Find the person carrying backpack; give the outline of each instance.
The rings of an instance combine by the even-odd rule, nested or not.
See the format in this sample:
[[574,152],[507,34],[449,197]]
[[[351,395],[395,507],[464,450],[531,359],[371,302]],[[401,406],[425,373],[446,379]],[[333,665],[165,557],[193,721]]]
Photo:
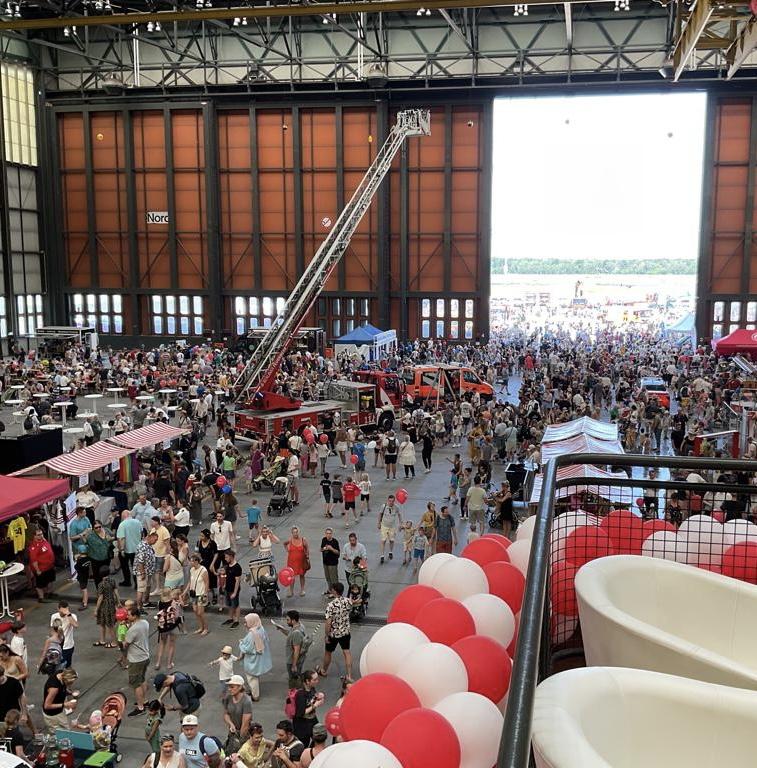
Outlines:
[[393,430],[390,430],[383,442],[386,479],[390,479],[390,470],[393,479],[396,479],[396,471],[397,459],[399,448],[399,444],[397,439]]
[[155,690],[159,692],[158,701],[162,701],[171,692],[177,702],[175,706],[166,705],[166,710],[180,711],[187,715],[196,711],[200,705],[200,700],[205,693],[204,685],[194,676],[177,671],[169,675],[158,673],[153,680]]
[[182,719],[181,733],[179,737],[179,753],[184,756],[187,768],[220,768],[224,754],[219,740],[215,737],[206,734],[199,730],[199,721],[195,715],[189,714]]

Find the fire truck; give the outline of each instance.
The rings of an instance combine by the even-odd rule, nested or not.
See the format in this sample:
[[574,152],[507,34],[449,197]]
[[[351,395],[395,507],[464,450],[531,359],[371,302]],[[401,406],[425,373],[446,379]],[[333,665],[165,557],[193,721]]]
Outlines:
[[[345,398],[305,402],[276,390],[276,378],[282,358],[290,349],[305,318],[346,250],[353,235],[404,141],[411,136],[426,136],[430,134],[430,112],[421,108],[398,111],[396,122],[351,198],[307,267],[276,318],[260,341],[235,383],[234,414],[237,433],[243,435],[267,435],[285,428],[300,431],[309,424],[316,424],[327,413],[344,412],[347,421],[365,419],[366,425],[391,418],[383,402],[383,389],[375,382],[351,382],[352,386],[338,390]],[[374,422],[368,421],[369,412]]]

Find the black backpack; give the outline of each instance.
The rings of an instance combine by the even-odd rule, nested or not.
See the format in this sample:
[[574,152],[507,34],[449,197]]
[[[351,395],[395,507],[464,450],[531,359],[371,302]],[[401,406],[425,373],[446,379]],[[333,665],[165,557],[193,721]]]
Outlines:
[[[188,675],[189,680],[194,687],[195,693],[198,699],[201,699],[206,693],[206,689],[203,683],[194,675]],[[220,747],[220,742],[218,742]]]
[[34,425],[31,416],[27,415],[23,423],[23,428],[27,431],[32,430]]
[[388,441],[387,449],[387,453],[391,455],[397,452],[397,443],[395,439],[392,439]]

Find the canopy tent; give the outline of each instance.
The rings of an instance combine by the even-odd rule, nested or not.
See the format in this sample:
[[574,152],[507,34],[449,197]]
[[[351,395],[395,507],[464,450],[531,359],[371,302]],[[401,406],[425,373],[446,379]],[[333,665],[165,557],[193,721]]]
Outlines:
[[[622,489],[603,485],[593,485],[582,481],[593,478],[612,479],[610,478],[628,479],[625,472],[615,474],[591,465],[576,465],[559,468],[557,472],[557,481],[576,479],[576,486],[569,486],[557,489],[556,498],[564,498],[585,490],[613,502],[628,504],[628,499],[622,495]],[[543,475],[538,475],[535,479],[529,502],[534,504],[539,502],[541,496],[543,480]]]
[[0,475],[0,523],[28,510],[33,509],[46,502],[53,500],[69,493],[69,481],[65,479],[47,480],[32,479]]
[[586,416],[565,423],[548,425],[545,430],[541,443],[549,443],[563,440],[583,434],[602,440],[618,440],[618,428],[616,424],[601,422]]
[[725,355],[746,354],[757,360],[757,330],[737,329],[731,333],[717,340],[712,340],[712,346],[716,353],[720,355]]
[[597,439],[589,435],[580,434],[575,436],[555,442],[543,443],[541,447],[541,460],[543,464],[560,455],[572,453],[600,453],[623,454],[624,450],[619,440],[605,440]]
[[157,422],[147,426],[109,438],[109,442],[115,443],[119,445],[130,449],[135,450],[172,440],[188,432],[188,430],[176,427],[161,422]]
[[129,454],[132,449],[124,448],[105,441],[100,441],[82,449],[60,455],[44,461],[43,465],[62,474],[74,476],[80,476],[110,464]]
[[341,352],[362,356],[367,360],[379,360],[392,354],[397,349],[397,338],[395,330],[383,331],[368,323],[352,330],[335,341],[335,350],[337,354]]
[[695,322],[695,314],[691,312],[672,325],[664,329],[663,334],[667,337],[683,342],[690,341],[692,346],[696,346],[696,339],[697,341]]

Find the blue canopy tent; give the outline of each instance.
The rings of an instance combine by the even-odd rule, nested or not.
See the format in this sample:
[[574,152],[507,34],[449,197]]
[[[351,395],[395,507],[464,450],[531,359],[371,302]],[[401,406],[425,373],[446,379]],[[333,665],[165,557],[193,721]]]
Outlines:
[[697,338],[695,324],[695,316],[692,311],[676,323],[664,329],[664,335],[669,338],[675,339],[678,344],[682,345],[688,342],[691,344],[692,348],[696,347]]
[[369,323],[355,328],[335,341],[335,354],[344,353],[362,356],[367,360],[375,361],[387,356],[396,350],[397,342],[396,331],[382,331]]

